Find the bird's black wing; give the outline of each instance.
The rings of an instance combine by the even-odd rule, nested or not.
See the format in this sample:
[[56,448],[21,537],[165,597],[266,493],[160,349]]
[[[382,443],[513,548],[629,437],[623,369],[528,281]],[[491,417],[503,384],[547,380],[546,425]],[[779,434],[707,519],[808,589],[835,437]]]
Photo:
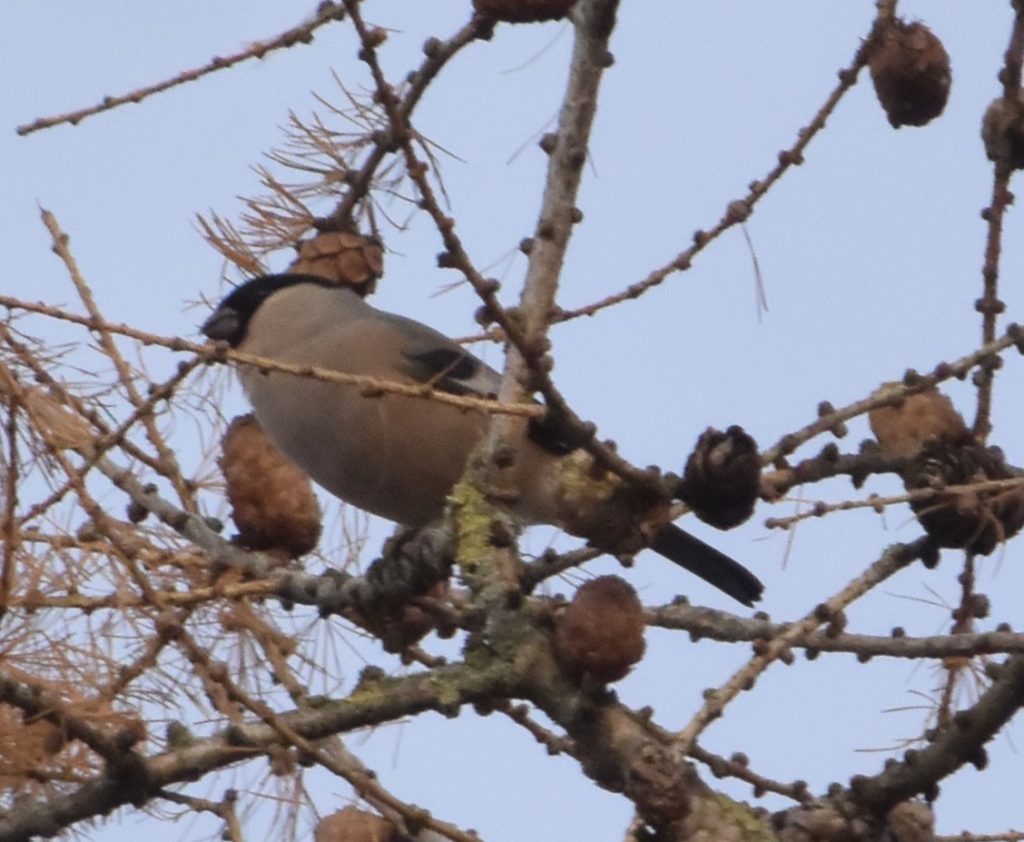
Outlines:
[[[500,382],[499,374],[460,346],[446,343],[423,347],[407,348],[403,353],[408,365],[407,373],[419,382],[431,383],[438,389],[455,395],[480,397],[492,399],[496,398]],[[563,455],[576,449],[557,420],[548,413],[542,416],[531,418],[529,424],[529,438],[539,446],[556,455]]]
[[499,375],[471,354],[458,346],[435,346],[425,349],[405,350],[404,356],[408,364],[407,373],[419,382],[432,384],[438,390],[461,396],[471,396],[495,399],[500,380]]

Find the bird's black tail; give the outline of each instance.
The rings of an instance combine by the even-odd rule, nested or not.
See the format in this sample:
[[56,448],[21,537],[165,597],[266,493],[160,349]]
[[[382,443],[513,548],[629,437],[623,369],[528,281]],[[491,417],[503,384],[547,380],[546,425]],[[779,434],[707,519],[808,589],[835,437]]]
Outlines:
[[764,587],[760,580],[736,561],[673,524],[669,524],[659,530],[650,546],[654,550],[671,561],[698,576],[743,604],[750,606],[761,598]]

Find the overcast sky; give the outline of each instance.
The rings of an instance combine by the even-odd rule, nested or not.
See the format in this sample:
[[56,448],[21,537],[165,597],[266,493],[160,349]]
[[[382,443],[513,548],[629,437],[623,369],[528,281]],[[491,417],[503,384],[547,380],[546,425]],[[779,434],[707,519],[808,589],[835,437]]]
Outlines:
[[[814,419],[819,400],[848,404],[912,366],[923,370],[976,349],[982,328],[972,303],[978,298],[991,170],[979,140],[979,118],[992,98],[1012,15],[1009,3],[901,3],[906,18],[922,17],[942,38],[952,58],[953,88],[946,114],[927,129],[891,129],[864,77],[806,153],[747,223],[770,308],[759,314],[752,254],[739,230],[731,231],[683,272],[637,301],[554,329],[558,387],[633,461],[678,470],[703,427],[743,424],[764,447]],[[157,81],[295,25],[305,7],[292,2],[7,3],[0,37],[2,195],[0,217],[8,266],[3,292],[78,308],[64,268],[52,254],[37,206],[55,212],[107,318],[194,340],[205,311],[187,303],[220,293],[221,259],[196,232],[196,213],[238,214],[240,196],[260,192],[252,167],[281,140],[288,113],[325,113],[312,94],[343,103],[331,69],[354,91],[367,83],[347,24],[328,26],[314,41],[83,122],[17,138],[15,126]],[[571,308],[616,292],[668,261],[767,170],[819,108],[870,26],[875,2],[816,3],[624,1],[580,202],[584,217],[570,249],[560,301]],[[444,177],[460,233],[478,265],[503,280],[505,302],[515,301],[526,263],[515,247],[534,227],[546,157],[535,144],[558,112],[572,36],[568,23],[501,28],[491,43],[472,45],[450,65],[417,112],[417,128],[443,149]],[[628,801],[593,788],[570,759],[551,759],[514,726],[466,712],[454,723],[431,715],[350,743],[396,794],[492,841],[620,840],[630,817]],[[931,667],[878,659],[863,667],[849,655],[774,668],[703,737],[704,746],[724,754],[743,749],[757,772],[779,780],[807,779],[815,793],[853,773],[877,773],[889,751],[922,731],[928,695],[942,679]],[[793,514],[796,500],[759,508],[751,522],[726,535],[688,520],[687,525],[754,569],[769,586],[763,608],[779,620],[799,617],[858,573],[892,541],[915,539],[920,529],[903,511],[843,513],[803,524],[793,537],[763,528],[765,517]],[[405,232],[385,227],[386,274],[375,302],[457,335],[471,333],[478,300],[466,286],[436,295],[457,277],[435,266],[440,241],[425,219],[415,218]],[[651,631],[649,656],[619,690],[627,704],[652,704],[662,724],[680,728],[697,707],[702,689],[723,682],[749,654],[745,648],[691,644],[685,636]],[[945,784],[937,813],[940,831],[994,832],[1023,824],[1019,722],[993,743],[987,772],[966,768]],[[913,565],[850,611],[850,631],[884,634],[898,624],[913,634],[946,633],[957,596],[958,554],[949,551],[937,572]],[[396,81],[418,62],[426,35],[448,36],[468,17],[469,1],[365,4],[367,18],[393,29],[381,56]],[[979,587],[993,599],[992,620],[1021,625],[1021,538],[983,563]],[[649,604],[686,591],[693,600],[731,609],[715,592],[649,555],[625,574]],[[992,441],[1022,464],[1021,362],[1010,356],[998,380]],[[217,831],[212,821],[167,827],[134,813],[89,834],[95,840],[200,838]],[[1010,210],[1000,291],[1010,320],[1024,320],[1020,220]],[[896,492],[898,484],[878,478],[857,493],[841,481],[803,490],[807,501]],[[969,420],[974,417],[971,385],[955,383],[948,391]],[[840,447],[851,451],[869,431],[859,418]],[[347,790],[331,783],[319,803],[328,810]],[[190,446],[187,425],[176,434],[186,465]],[[550,534],[527,535],[527,549],[542,549]],[[353,657],[344,678],[352,681],[363,664]],[[409,208],[396,201],[388,207],[403,222]],[[727,782],[728,792],[749,799],[749,789]],[[227,411],[245,405],[236,388]],[[480,350],[500,366],[498,348]]]

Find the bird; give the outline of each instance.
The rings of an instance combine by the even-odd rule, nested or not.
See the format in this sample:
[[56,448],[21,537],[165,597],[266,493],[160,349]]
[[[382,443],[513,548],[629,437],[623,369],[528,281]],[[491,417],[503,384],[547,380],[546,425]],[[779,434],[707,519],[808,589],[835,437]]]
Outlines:
[[[331,494],[361,509],[410,528],[419,528],[441,517],[448,496],[462,475],[470,454],[485,433],[490,419],[485,412],[383,391],[370,395],[359,385],[327,381],[245,365],[237,372],[257,419],[280,450]],[[294,365],[315,367],[406,384],[424,384],[455,395],[495,398],[502,376],[449,337],[418,321],[373,307],[352,289],[312,275],[284,273],[255,276],[230,291],[200,328],[209,339],[223,341],[236,351]],[[513,471],[517,495],[506,504],[524,524],[550,523],[590,540],[559,497],[559,478],[568,461],[582,455],[543,423],[534,423],[518,451]],[[670,522],[656,529],[649,547],[748,607],[761,598],[764,586],[755,575],[733,559]]]

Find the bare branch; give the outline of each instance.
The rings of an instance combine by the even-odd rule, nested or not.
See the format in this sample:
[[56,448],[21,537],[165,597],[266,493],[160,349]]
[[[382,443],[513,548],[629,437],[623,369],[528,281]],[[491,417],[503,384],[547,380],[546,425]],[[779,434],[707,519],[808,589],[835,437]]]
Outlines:
[[698,737],[711,722],[720,716],[726,705],[742,692],[752,689],[759,675],[775,661],[791,657],[791,647],[802,640],[819,626],[832,620],[857,598],[921,556],[930,546],[928,540],[920,539],[914,543],[893,545],[873,564],[840,592],[819,605],[810,613],[758,647],[758,653],[724,685],[708,693],[703,707],[677,735],[677,744],[680,751],[687,754]]
[[329,0],[318,4],[316,11],[310,19],[271,38],[255,42],[244,50],[231,55],[214,57],[207,65],[182,72],[164,81],[117,96],[106,96],[99,104],[60,115],[38,118],[30,123],[19,126],[16,131],[21,136],[66,123],[74,125],[91,116],[131,103],[138,103],[151,96],[198,79],[253,58],[261,59],[272,51],[312,42],[315,31],[325,25],[343,19],[343,9]]

